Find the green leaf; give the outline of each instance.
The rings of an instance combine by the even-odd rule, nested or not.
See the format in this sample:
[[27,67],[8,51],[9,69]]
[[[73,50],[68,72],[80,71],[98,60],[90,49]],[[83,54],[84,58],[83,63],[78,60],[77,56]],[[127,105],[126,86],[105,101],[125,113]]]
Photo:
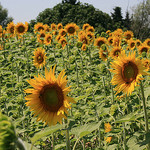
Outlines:
[[41,138],[51,134],[55,132],[64,128],[64,125],[57,124],[57,125],[45,128],[45,129],[37,133],[31,138],[31,142],[34,143],[38,140],[41,139]]
[[55,150],[62,148],[66,146],[66,143],[61,143],[63,144],[58,144],[55,146]]
[[114,145],[109,145],[107,149],[108,150],[116,150],[117,148],[117,144],[112,144]]
[[145,88],[144,92],[145,96],[145,99],[149,98],[147,97],[150,96],[150,87],[146,87],[148,88]]
[[83,124],[85,125],[81,126],[77,127],[73,128],[72,127],[71,134],[75,134],[77,137],[82,138],[82,137],[87,135],[94,131],[94,130],[98,129],[101,123],[101,121],[97,123]]

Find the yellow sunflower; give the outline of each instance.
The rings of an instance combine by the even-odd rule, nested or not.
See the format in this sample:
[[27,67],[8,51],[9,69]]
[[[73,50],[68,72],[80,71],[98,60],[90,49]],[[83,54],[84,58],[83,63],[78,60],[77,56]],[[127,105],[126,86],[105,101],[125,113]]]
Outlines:
[[67,35],[66,29],[60,29],[59,31],[59,35],[62,36],[66,36],[66,33]]
[[112,139],[112,137],[108,137],[104,139],[107,141],[105,142],[110,143]]
[[46,35],[45,31],[43,29],[42,32],[41,30],[37,36],[37,39],[39,43],[43,44],[44,43],[44,39]]
[[7,24],[7,33],[9,33],[12,37],[15,33],[15,24],[13,22],[9,22],[11,23]]
[[57,30],[59,30],[63,28],[62,22],[61,24],[60,22],[57,26]]
[[121,38],[117,36],[113,36],[113,41],[112,46],[120,46],[121,44]]
[[107,42],[106,38],[102,37],[99,37],[95,39],[94,45],[98,47],[99,49],[103,44],[107,44]]
[[142,43],[139,39],[136,39],[135,44],[136,42],[136,47],[138,48]]
[[108,57],[109,54],[107,50],[103,50],[101,47],[99,50],[99,58],[100,58],[104,61],[106,61]]
[[82,44],[81,50],[84,51],[88,50],[87,49],[87,45],[86,44]]
[[39,32],[45,30],[45,25],[44,27],[43,23],[39,23],[38,21],[38,23],[34,25],[34,33]]
[[89,27],[91,26],[87,23],[85,23],[84,25],[83,23],[82,29],[85,30]]
[[26,88],[25,93],[31,93],[25,97],[25,100],[27,100],[26,105],[30,107],[31,111],[33,111],[35,117],[36,115],[37,117],[37,121],[41,120],[42,122],[46,122],[44,123],[49,125],[49,126],[57,124],[57,122],[62,123],[62,118],[67,118],[66,116],[68,113],[67,109],[69,109],[71,108],[71,104],[69,103],[76,103],[73,99],[73,98],[67,96],[67,94],[71,91],[70,88],[71,87],[66,87],[67,83],[67,79],[66,81],[67,76],[63,76],[65,75],[65,70],[62,70],[56,79],[55,74],[55,70],[56,64],[52,70],[52,68],[51,66],[49,73],[48,71],[45,67],[45,78],[39,75],[33,79],[28,80],[28,83],[34,88],[27,89]]
[[56,30],[56,24],[52,23],[51,26],[51,30]]
[[33,59],[33,64],[38,68],[40,68],[44,66],[46,62],[46,54],[44,49],[40,47],[36,49],[35,48]]
[[127,49],[128,48],[130,50],[134,50],[136,45],[136,41],[131,38],[131,39],[127,41],[128,45]]
[[113,47],[111,51],[110,52],[110,57],[113,59],[117,58],[119,55],[120,53],[121,55],[122,49],[121,47]]
[[86,28],[86,32],[94,32],[95,30],[93,26],[88,26],[90,27]]
[[49,33],[45,35],[44,42],[46,45],[50,45],[52,40],[52,35]]
[[144,43],[145,44],[150,48],[150,38],[149,38],[145,40]]
[[80,29],[79,28],[75,23],[70,23],[66,25],[65,28],[68,34],[68,35],[72,35],[76,34],[76,31]]
[[4,33],[3,32],[3,28],[0,24],[0,34]]
[[116,85],[117,86],[113,89],[118,92],[115,93],[117,94],[123,92],[125,94],[129,95],[134,91],[134,87],[143,79],[142,76],[143,75],[148,75],[146,74],[148,73],[144,72],[145,68],[141,62],[141,60],[140,59],[135,57],[135,52],[130,53],[130,51],[128,56],[127,57],[125,53],[121,53],[118,57],[114,62],[111,62],[111,67],[114,68],[109,70],[114,73],[115,73],[111,81],[112,85]]
[[88,36],[84,33],[82,33],[78,38],[78,40],[84,44],[89,44],[89,40]]
[[50,32],[51,31],[50,27],[46,24],[44,25],[44,29],[46,32]]
[[149,50],[149,48],[144,42],[142,45],[138,47],[138,51],[140,55],[144,52],[148,54]]
[[146,69],[144,70],[149,71],[150,69],[150,60],[148,59],[143,59],[142,62]]
[[107,34],[109,35],[111,32],[110,30],[107,30],[106,33]]
[[109,45],[112,45],[113,43],[113,37],[111,35],[107,40]]
[[133,32],[128,30],[125,32],[124,33],[124,38],[127,40],[131,40],[129,39],[133,38]]
[[93,41],[95,37],[94,33],[90,32],[87,32],[86,34],[89,39],[90,43],[91,42]]
[[111,131],[112,129],[111,130],[112,126],[111,127],[110,123],[105,123],[104,125],[105,131],[106,133]]
[[26,33],[28,29],[28,23],[26,21],[24,25],[22,22],[20,22],[16,24],[15,29],[15,33],[19,35],[22,35]]
[[3,45],[0,44],[0,50],[3,50]]
[[62,36],[58,42],[62,45],[63,48],[66,46],[67,42],[66,38],[63,37]]

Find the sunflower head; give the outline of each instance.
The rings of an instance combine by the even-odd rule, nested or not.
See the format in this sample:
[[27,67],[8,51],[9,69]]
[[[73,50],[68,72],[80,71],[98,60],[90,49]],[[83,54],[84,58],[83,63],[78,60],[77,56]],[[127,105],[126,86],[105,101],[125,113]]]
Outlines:
[[49,32],[48,35],[47,33],[44,39],[44,43],[47,45],[50,45],[52,40],[52,36]]
[[113,47],[110,53],[110,57],[114,59],[116,59],[119,55],[120,53],[121,55],[122,49],[121,47]]
[[146,71],[149,71],[150,69],[150,60],[148,59],[143,59],[142,62],[146,69]]
[[89,27],[91,26],[87,23],[85,23],[82,27],[83,30],[85,30]]
[[51,30],[49,26],[50,25],[45,24],[44,26],[44,30],[47,32],[50,32]]
[[104,125],[105,131],[106,133],[111,131],[112,129],[111,130],[112,126],[111,127],[110,123],[105,123]]
[[95,30],[93,26],[89,26],[86,30],[86,32],[94,32]]
[[65,28],[67,32],[69,35],[73,35],[77,33],[75,32],[80,29],[79,28],[75,23],[70,23],[66,25]]
[[56,24],[52,23],[51,26],[51,30],[56,30]]
[[104,44],[107,44],[107,42],[106,38],[102,37],[99,37],[95,39],[95,41],[94,45],[98,47],[98,48],[102,48],[100,47]]
[[144,42],[142,45],[138,47],[138,51],[140,55],[144,52],[144,53],[148,54],[149,52],[149,48]]
[[124,33],[124,38],[127,40],[131,40],[129,39],[133,38],[133,32],[128,30],[125,32]]
[[67,34],[66,29],[60,29],[59,34],[59,35],[63,37],[63,36],[67,36],[65,35]]
[[46,62],[46,55],[45,50],[40,47],[36,49],[35,49],[34,53],[33,60],[34,65],[38,68],[40,68],[44,66]]
[[88,50],[87,49],[87,45],[86,44],[82,44],[81,50],[84,51]]
[[9,22],[11,23],[7,24],[7,33],[11,34],[12,35],[16,34],[15,33],[15,24],[13,22]]
[[120,38],[117,36],[113,36],[113,41],[112,46],[120,46],[121,44],[121,38]]
[[113,43],[113,37],[111,35],[107,40],[109,45],[112,45]]
[[150,48],[150,38],[149,38],[145,40],[144,43],[145,44]]
[[59,30],[63,28],[62,22],[61,24],[60,22],[57,26],[57,30]]
[[94,33],[90,32],[87,32],[86,34],[89,39],[90,43],[91,42],[93,41],[95,37]]
[[100,58],[104,61],[106,61],[108,57],[109,53],[108,54],[108,50],[103,50],[101,47],[99,50],[99,58]]
[[66,38],[62,37],[63,38],[60,38],[59,42],[62,46],[64,48],[66,46],[67,42]]
[[78,37],[78,40],[84,44],[89,44],[89,40],[88,36],[84,33],[82,34]]
[[131,52],[133,53],[129,53],[129,54],[127,57],[125,53],[121,53],[118,57],[114,62],[111,62],[111,67],[114,68],[109,70],[114,73],[115,73],[111,81],[112,84],[117,86],[113,89],[118,92],[115,93],[117,94],[123,92],[125,94],[129,95],[134,91],[134,87],[143,79],[142,76],[143,75],[147,75],[146,71],[145,73],[145,68],[141,62],[141,60],[140,59],[135,57],[135,52]]
[[27,32],[28,28],[28,24],[27,21],[24,25],[22,22],[20,22],[16,24],[15,29],[15,33],[19,35],[22,35]]
[[136,39],[135,44],[136,42],[136,47],[138,48],[142,43],[139,39]]
[[112,139],[112,137],[108,137],[104,139],[107,141],[105,142],[110,143]]
[[128,49],[130,50],[134,50],[136,45],[136,41],[132,39],[128,40],[127,44],[128,42]]
[[0,24],[0,34],[4,33],[3,32],[3,28]]
[[36,33],[42,31],[46,30],[45,29],[45,25],[44,27],[43,23],[38,23],[34,25],[34,32]]
[[46,35],[45,31],[43,30],[42,32],[41,30],[37,36],[37,39],[39,43],[43,44],[44,43],[44,39]]
[[24,98],[27,100],[26,105],[29,106],[37,118],[38,121],[41,120],[50,126],[53,125],[55,125],[57,122],[62,123],[62,118],[67,118],[68,111],[66,110],[71,108],[71,104],[69,103],[75,103],[74,99],[66,95],[70,92],[70,87],[66,87],[67,83],[67,79],[66,81],[67,76],[65,76],[65,70],[61,71],[57,78],[55,76],[55,67],[57,66],[54,66],[54,68],[51,67],[49,72],[45,67],[45,78],[39,75],[38,77],[35,77],[35,79],[32,79],[28,80],[28,83],[34,88],[27,89],[26,88],[25,93],[30,93],[30,95],[28,95]]

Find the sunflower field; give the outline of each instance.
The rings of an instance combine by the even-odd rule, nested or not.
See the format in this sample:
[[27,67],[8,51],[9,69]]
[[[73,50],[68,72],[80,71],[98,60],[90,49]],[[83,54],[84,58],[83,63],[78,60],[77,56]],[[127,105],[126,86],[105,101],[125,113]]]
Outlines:
[[119,29],[112,31],[109,30],[101,33],[97,33],[92,25],[85,24],[81,27],[74,23],[69,23],[64,26],[61,23],[57,24],[52,23],[51,25],[40,23],[35,24],[33,33],[28,32],[28,22],[24,23],[20,22],[16,24],[10,22],[5,29],[0,26],[0,150],[95,150],[150,150],[150,82],[150,39],[146,39],[141,41],[135,37],[132,31]]

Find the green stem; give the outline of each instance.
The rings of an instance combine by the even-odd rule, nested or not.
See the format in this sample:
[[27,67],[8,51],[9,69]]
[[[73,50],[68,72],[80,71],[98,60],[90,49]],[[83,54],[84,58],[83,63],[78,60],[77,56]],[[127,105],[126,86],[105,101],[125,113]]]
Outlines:
[[100,125],[98,130],[99,136],[99,148],[101,148],[101,134]]
[[52,135],[52,150],[55,150],[54,137],[54,132]]
[[78,73],[78,69],[77,66],[78,68],[77,63],[75,58],[76,69],[77,77],[77,85],[79,88],[79,78]]
[[80,138],[78,138],[75,143],[73,147],[73,150],[75,150],[77,144]]
[[[146,107],[146,102],[144,94],[144,88],[142,84],[142,80],[140,83],[141,92],[142,96],[143,108],[144,112],[145,126],[146,133],[150,132],[149,131],[148,123],[148,119]],[[148,150],[150,149],[150,143],[148,143]],[[146,138],[147,140],[147,137]]]
[[104,76],[102,78],[103,84],[105,95],[106,96],[107,96],[106,91],[105,85],[105,81]]
[[67,127],[66,132],[66,150],[71,150],[70,145],[69,133],[69,129]]
[[126,150],[126,134],[125,127],[125,123],[123,123],[123,136],[124,146],[124,150]]
[[16,142],[17,147],[21,150],[26,150],[25,146],[23,142],[19,137]]

